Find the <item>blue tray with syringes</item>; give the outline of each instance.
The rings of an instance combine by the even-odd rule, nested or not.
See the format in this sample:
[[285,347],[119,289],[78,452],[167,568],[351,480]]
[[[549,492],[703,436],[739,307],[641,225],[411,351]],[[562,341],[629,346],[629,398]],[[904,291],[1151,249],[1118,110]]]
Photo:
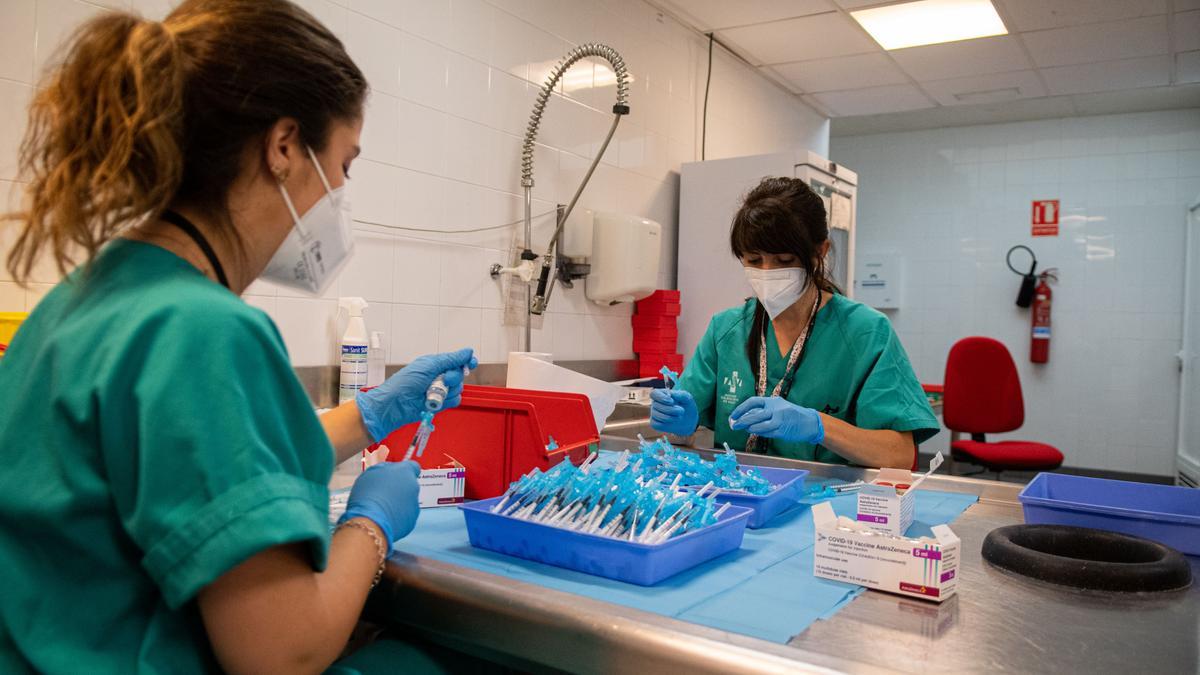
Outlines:
[[753,467],[772,485],[772,489],[767,495],[755,495],[740,491],[736,492],[722,491],[717,494],[715,501],[738,507],[744,507],[752,510],[746,527],[758,529],[766,526],[774,518],[790,508],[805,495],[805,481],[809,470],[763,467]]
[[478,548],[643,586],[651,586],[680,572],[740,548],[751,509],[732,505],[721,514],[716,523],[656,544],[645,544],[578,532],[496,513],[491,510],[503,496],[461,505],[471,545]]

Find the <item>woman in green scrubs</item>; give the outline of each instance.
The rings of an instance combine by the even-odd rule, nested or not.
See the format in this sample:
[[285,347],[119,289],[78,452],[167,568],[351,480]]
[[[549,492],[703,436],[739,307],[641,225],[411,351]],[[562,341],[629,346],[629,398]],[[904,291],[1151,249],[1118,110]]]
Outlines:
[[824,262],[830,246],[824,202],[800,179],[769,177],[748,193],[733,220],[730,239],[732,253],[738,258],[756,295],[744,304],[715,314],[674,390],[655,390],[652,399],[652,424],[657,430],[682,436],[691,435],[700,424],[713,430],[716,442],[748,451],[797,459],[864,466],[911,468],[915,463],[917,445],[937,433],[939,426],[905,353],[886,316],[843,296],[829,277]]
[[321,672],[342,652],[393,542],[411,531],[418,516],[418,467],[411,462],[379,464],[359,476],[336,532],[329,533],[327,485],[334,465],[420,415],[427,387],[441,374],[450,388],[446,407],[461,401],[462,369],[475,363],[470,349],[418,359],[380,386],[318,418],[292,369],[283,341],[269,317],[238,297],[260,275],[298,292],[322,293],[349,255],[352,238],[343,196],[347,170],[357,153],[367,81],[336,38],[311,16],[285,0],[186,0],[162,23],[108,12],[84,25],[36,94],[21,158],[27,193],[8,267],[23,282],[35,263],[85,261],[38,304],[0,360],[0,564],[0,673]]

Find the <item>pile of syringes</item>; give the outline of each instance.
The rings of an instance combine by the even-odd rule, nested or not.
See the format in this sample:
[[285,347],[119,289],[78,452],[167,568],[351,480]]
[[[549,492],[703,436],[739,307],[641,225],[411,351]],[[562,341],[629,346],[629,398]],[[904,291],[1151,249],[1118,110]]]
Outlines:
[[692,486],[711,485],[725,492],[743,492],[760,496],[771,492],[772,486],[757,469],[742,470],[732,449],[725,443],[725,453],[719,455],[711,462],[702,459],[698,454],[677,449],[664,437],[650,443],[639,434],[640,454],[634,462],[642,465],[643,470],[651,474],[666,473],[669,481],[680,476],[680,486]]
[[631,542],[653,545],[716,523],[729,504],[716,505],[714,499],[719,491],[710,484],[697,491],[680,490],[681,474],[669,481],[666,474],[647,471],[641,462],[630,462],[626,451],[613,467],[593,466],[594,453],[577,468],[566,459],[545,473],[536,468],[512,484],[491,512],[551,526]]

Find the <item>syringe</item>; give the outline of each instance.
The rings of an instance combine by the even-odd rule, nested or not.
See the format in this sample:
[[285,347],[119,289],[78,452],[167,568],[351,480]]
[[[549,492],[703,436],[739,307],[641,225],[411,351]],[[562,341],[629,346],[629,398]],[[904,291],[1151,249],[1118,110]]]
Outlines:
[[431,434],[435,430],[432,423],[433,413],[427,411],[421,414],[421,421],[417,431],[404,457],[404,461],[412,460],[414,454],[418,457],[422,456]]

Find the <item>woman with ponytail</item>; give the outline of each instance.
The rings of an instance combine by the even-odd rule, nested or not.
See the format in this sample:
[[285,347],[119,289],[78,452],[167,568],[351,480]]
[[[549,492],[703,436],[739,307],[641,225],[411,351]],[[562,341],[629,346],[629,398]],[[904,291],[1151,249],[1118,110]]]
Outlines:
[[459,404],[463,367],[475,365],[471,350],[420,358],[380,386],[318,418],[294,373],[281,338],[270,318],[238,297],[257,277],[320,295],[352,250],[343,192],[349,166],[357,155],[367,81],[339,42],[321,23],[286,0],[186,0],[161,23],[122,13],[107,13],[81,27],[35,93],[20,160],[27,193],[15,220],[19,233],[7,264],[21,283],[41,260],[51,259],[67,276],[32,312],[0,362],[0,463],[0,567],[6,576],[0,596],[0,672],[321,672],[341,654],[394,541],[412,530],[418,515],[416,464],[386,463],[366,471],[353,486],[346,514],[333,534],[329,533],[327,485],[334,465],[420,415],[427,386],[441,374],[451,390],[446,407]]
[[766,178],[746,195],[732,222],[730,248],[743,267],[756,297],[715,315],[675,389],[654,391],[651,423],[658,430],[687,437],[701,424],[713,430],[716,444],[726,443],[746,451],[820,462],[877,467],[915,468],[917,445],[937,433],[939,426],[904,351],[885,315],[845,297],[831,280],[825,264],[831,246],[824,203],[803,181],[792,178]]

